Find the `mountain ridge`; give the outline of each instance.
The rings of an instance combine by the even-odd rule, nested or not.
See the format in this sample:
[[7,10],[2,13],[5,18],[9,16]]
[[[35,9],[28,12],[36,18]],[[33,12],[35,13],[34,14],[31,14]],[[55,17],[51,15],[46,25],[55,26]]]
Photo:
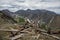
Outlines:
[[41,20],[47,24],[49,23],[52,18],[52,17],[57,15],[58,16],[59,15],[60,16],[59,14],[57,14],[54,12],[47,10],[42,10],[36,9],[38,10],[32,10],[29,9],[25,10],[19,10],[15,12],[11,12],[8,10],[2,10],[1,12],[7,15],[8,16],[9,16],[13,18],[14,18],[16,15],[21,16],[25,18],[27,17],[27,18],[36,22],[36,23]]

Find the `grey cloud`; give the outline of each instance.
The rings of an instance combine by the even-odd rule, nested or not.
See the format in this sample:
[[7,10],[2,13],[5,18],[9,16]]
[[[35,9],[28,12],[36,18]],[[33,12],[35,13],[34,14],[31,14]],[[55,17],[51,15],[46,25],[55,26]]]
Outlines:
[[60,9],[46,9],[54,12],[55,12],[59,14],[60,14]]
[[[18,0],[18,3],[19,2],[25,2],[25,0]],[[17,1],[17,0],[14,0],[16,1]]]
[[1,1],[0,4],[0,10],[5,9],[9,9],[11,11],[16,11],[22,9],[29,9],[27,8],[32,9],[45,9],[53,11],[59,13],[60,7],[60,0],[0,0]]
[[56,2],[60,1],[60,0],[41,0],[41,2]]

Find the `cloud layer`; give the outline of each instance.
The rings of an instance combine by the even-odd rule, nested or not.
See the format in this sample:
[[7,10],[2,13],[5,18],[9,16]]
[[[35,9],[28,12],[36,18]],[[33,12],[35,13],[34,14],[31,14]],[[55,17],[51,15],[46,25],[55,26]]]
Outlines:
[[0,0],[0,10],[7,9],[9,9],[11,11],[16,11],[22,9],[26,10],[27,9],[34,9],[32,10],[37,9],[44,9],[56,12],[56,13],[60,13],[59,10],[60,12],[60,0]]

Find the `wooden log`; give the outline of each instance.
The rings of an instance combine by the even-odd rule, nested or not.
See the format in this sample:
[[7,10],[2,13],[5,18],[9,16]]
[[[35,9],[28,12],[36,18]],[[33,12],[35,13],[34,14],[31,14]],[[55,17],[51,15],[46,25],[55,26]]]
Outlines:
[[20,30],[14,29],[13,30],[7,29],[0,29],[0,31],[7,32],[16,32]]
[[60,40],[60,37],[58,37],[54,35],[52,35],[45,33],[42,32],[43,35],[46,35],[54,38],[58,40]]
[[58,37],[54,35],[48,34],[46,30],[43,30],[38,28],[37,30],[39,31],[44,35],[52,37],[58,40],[60,40],[60,37]]
[[21,35],[17,35],[8,39],[13,40],[14,40],[19,38],[23,36],[25,34],[19,34]]

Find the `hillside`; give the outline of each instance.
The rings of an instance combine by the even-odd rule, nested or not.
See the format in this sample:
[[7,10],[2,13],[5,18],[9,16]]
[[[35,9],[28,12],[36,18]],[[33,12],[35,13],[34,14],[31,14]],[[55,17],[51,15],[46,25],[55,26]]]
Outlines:
[[[16,12],[11,12],[8,10],[2,10],[1,12],[8,16],[9,17],[13,19],[18,15],[19,16],[24,17],[22,18],[27,18],[31,21],[33,21],[37,24],[39,22],[40,26],[43,22],[46,26],[47,24],[48,26],[49,22],[51,27],[59,27],[60,25],[59,26],[60,23],[59,18],[60,20],[60,15],[59,15],[54,12],[46,10],[40,10],[36,9],[38,10],[32,10],[29,9],[25,10],[19,10]],[[51,24],[50,21],[54,16],[53,22],[52,20]],[[15,20],[12,21],[17,22]]]
[[[6,15],[3,15],[5,14],[0,11],[0,29],[11,29],[9,27],[13,26],[13,23],[16,23],[11,19],[13,18],[11,18]],[[8,35],[6,32],[0,31],[0,40],[7,40],[7,39],[3,37],[7,37],[5,36]]]
[[[0,11],[0,29],[9,29],[7,30],[0,31],[0,40],[10,40],[8,38],[12,37],[11,38],[11,40],[15,39],[16,40],[21,40],[19,39],[24,40],[59,40],[60,38],[59,39],[60,35],[59,37],[60,33],[59,35],[60,31],[60,24],[59,26],[60,22],[60,15],[59,15],[54,12],[53,12],[46,10],[33,10],[27,9],[29,10],[20,10],[16,12],[11,12],[8,10],[4,10]],[[9,32],[4,32],[7,31]],[[54,34],[55,33],[57,34]],[[22,35],[24,36],[21,36]],[[26,37],[25,38],[25,36],[26,36]]]
[[1,31],[2,28],[3,30],[6,29],[8,30],[6,31],[14,29],[19,29],[19,25],[16,24],[21,24],[21,22],[24,22],[24,19],[20,17],[14,18],[7,13],[3,12],[5,11],[0,11],[0,40],[9,40],[5,38],[7,36],[11,34],[8,32]]
[[[36,9],[38,10],[32,10],[29,9],[25,10],[19,10],[16,12],[14,13],[16,14],[20,14],[18,15],[26,17],[32,20],[38,19],[38,20],[42,19],[45,20],[49,19],[56,14],[56,13],[46,10],[40,10]],[[49,16],[49,17],[48,18],[48,16]]]
[[13,19],[10,17],[6,15],[0,11],[0,25],[3,24],[14,23]]
[[57,13],[50,25],[52,28],[56,30],[56,29],[59,30],[60,30],[60,15],[58,14]]

